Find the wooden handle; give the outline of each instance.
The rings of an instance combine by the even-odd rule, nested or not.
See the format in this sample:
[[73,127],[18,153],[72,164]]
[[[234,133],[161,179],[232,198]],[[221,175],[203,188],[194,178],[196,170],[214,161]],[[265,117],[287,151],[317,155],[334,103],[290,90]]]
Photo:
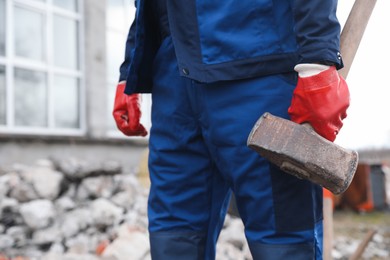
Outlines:
[[355,56],[357,52],[359,46],[365,30],[371,15],[377,1],[375,0],[355,0],[354,4],[351,10],[347,20],[343,28],[340,38],[340,49],[343,59],[344,64],[344,68],[339,71],[340,75],[342,75],[346,79],[348,74]]

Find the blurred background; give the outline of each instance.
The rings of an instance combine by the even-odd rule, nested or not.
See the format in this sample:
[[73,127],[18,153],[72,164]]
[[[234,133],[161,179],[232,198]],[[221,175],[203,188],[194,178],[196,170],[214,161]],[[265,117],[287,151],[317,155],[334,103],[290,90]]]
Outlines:
[[[134,17],[134,1],[127,0],[0,0],[0,186],[3,190],[0,194],[0,255],[7,250],[13,254],[30,243],[29,239],[42,229],[53,237],[41,239],[35,249],[65,252],[93,251],[102,241],[111,242],[118,236],[119,222],[125,222],[146,229],[145,220],[132,216],[138,211],[145,218],[147,179],[146,160],[148,138],[126,138],[117,130],[111,115],[115,90],[119,75],[119,66],[123,59],[125,43],[129,27]],[[344,239],[342,248],[349,247],[346,252],[335,248],[334,259],[343,259],[352,253],[370,228],[379,228],[383,232],[374,236],[374,247],[380,251],[365,255],[366,259],[390,259],[390,227],[388,210],[390,198],[389,176],[390,172],[390,84],[387,78],[390,56],[390,35],[386,27],[390,22],[390,1],[378,0],[348,77],[352,101],[344,126],[336,141],[341,146],[359,151],[360,161],[357,179],[343,196],[334,197],[335,221],[337,244]],[[18,216],[21,203],[44,199],[56,202],[66,197],[74,201],[95,200],[102,197],[109,198],[118,194],[118,190],[124,192],[121,206],[126,217],[118,217],[118,223],[107,223],[97,217],[96,223],[82,222],[76,231],[58,242],[55,238],[59,231],[53,231],[53,225],[66,225],[55,223],[56,213],[46,216],[48,222],[43,227],[25,223],[27,219],[39,213],[27,211],[27,215]],[[51,182],[56,184],[52,193],[47,194],[49,187],[41,187],[31,174],[43,168],[58,172],[62,175]],[[114,181],[106,176],[117,176],[120,172],[138,178],[128,183],[141,183],[145,186],[135,184],[134,190],[141,189],[140,195],[129,194],[129,190],[119,185],[123,180]],[[338,8],[339,21],[344,25],[354,0],[340,0]],[[240,252],[245,251],[244,239],[240,237],[219,252],[226,259],[237,252],[231,244],[239,245]],[[74,245],[85,245],[81,231],[93,227],[96,243],[83,250]],[[143,112],[142,123],[150,128],[150,95],[143,95],[142,108]],[[229,218],[232,230],[222,243],[234,238],[236,224]],[[148,254],[139,249],[133,259],[147,259]],[[130,196],[137,198],[131,206],[125,205]],[[250,259],[247,253],[230,259]],[[62,215],[74,209],[64,207]],[[112,209],[113,216],[121,210]],[[37,252],[38,257],[33,259],[44,259]],[[43,180],[51,180],[44,175]],[[84,187],[82,193],[78,187]]]

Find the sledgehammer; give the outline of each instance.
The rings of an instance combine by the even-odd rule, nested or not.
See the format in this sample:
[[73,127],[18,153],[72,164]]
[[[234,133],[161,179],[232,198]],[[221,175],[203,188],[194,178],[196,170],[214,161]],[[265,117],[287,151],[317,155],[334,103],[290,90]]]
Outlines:
[[[310,126],[300,125],[288,120],[274,116],[269,113],[264,113],[256,123],[251,132],[248,138],[247,145],[254,150],[284,171],[302,179],[306,179],[322,186],[335,194],[343,193],[347,189],[351,182],[356,171],[358,163],[358,152],[345,149],[327,140],[314,132]],[[346,78],[363,35],[367,24],[376,2],[376,0],[356,0],[343,29],[340,40],[340,48],[343,55],[344,67],[339,73]]]

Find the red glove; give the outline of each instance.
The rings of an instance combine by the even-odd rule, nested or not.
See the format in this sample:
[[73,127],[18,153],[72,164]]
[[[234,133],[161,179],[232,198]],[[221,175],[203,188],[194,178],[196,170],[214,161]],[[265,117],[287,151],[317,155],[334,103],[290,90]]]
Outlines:
[[319,135],[333,142],[335,140],[336,136],[343,125],[342,120],[347,116],[346,111],[349,106],[350,96],[347,84],[343,78],[338,73],[335,67],[333,66],[315,75],[306,77],[302,77],[303,73],[299,72],[298,82],[293,94],[291,105],[288,110],[292,121],[300,124],[303,123],[309,123]]
[[124,134],[128,136],[146,136],[147,132],[144,126],[140,122],[141,113],[139,99],[139,94],[128,95],[124,93],[126,82],[120,82],[117,87],[115,99],[114,103],[113,116],[115,120],[117,126],[120,131]]

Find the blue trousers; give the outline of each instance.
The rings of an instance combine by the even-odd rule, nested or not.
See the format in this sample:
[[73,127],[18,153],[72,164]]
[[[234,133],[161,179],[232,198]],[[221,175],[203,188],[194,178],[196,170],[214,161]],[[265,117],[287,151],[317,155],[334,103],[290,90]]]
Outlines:
[[281,171],[246,146],[248,136],[257,119],[266,111],[278,116],[288,118],[287,111],[296,82],[295,73],[290,73],[250,79],[204,84],[179,76],[172,39],[168,36],[163,42],[155,60],[153,75],[154,84],[152,94],[152,126],[150,136],[150,146],[149,165],[151,184],[148,207],[150,241],[152,258],[166,260],[214,259],[216,242],[222,227],[229,201],[231,192],[235,194],[239,213],[245,226],[245,234],[254,259],[321,259],[322,251],[322,188],[307,181],[298,179]]

